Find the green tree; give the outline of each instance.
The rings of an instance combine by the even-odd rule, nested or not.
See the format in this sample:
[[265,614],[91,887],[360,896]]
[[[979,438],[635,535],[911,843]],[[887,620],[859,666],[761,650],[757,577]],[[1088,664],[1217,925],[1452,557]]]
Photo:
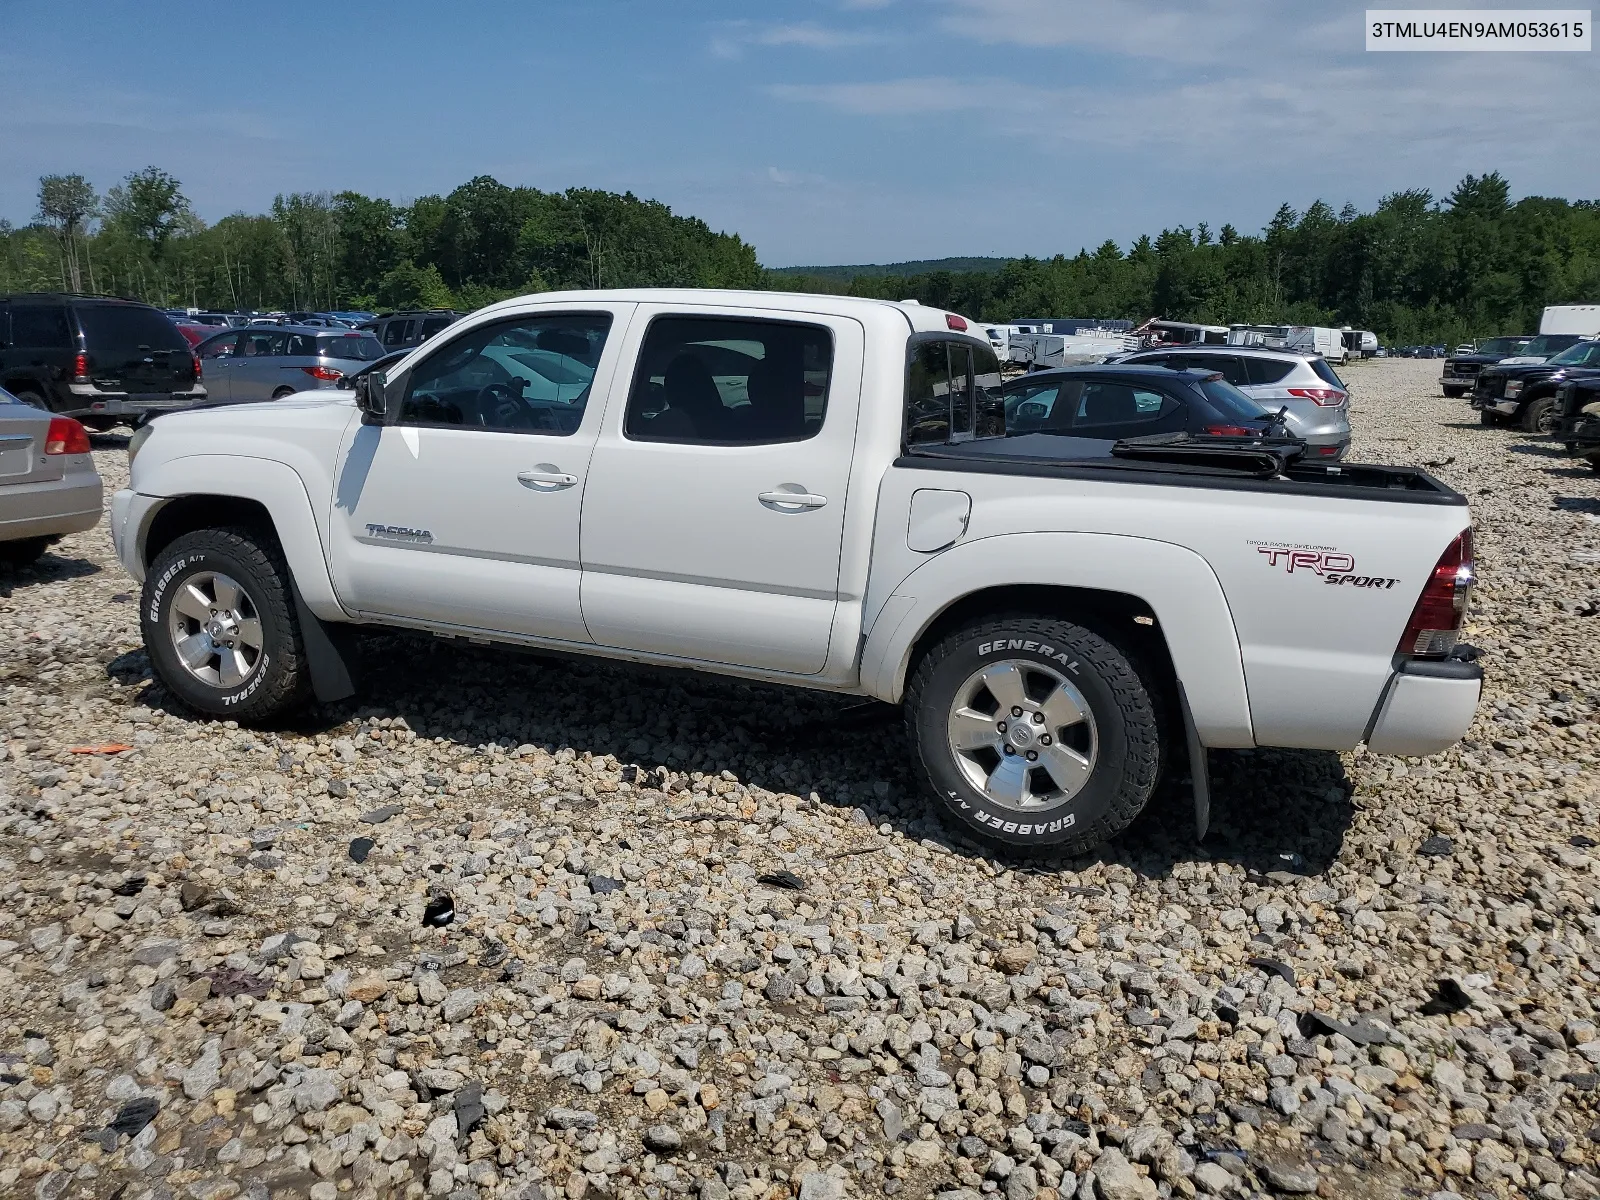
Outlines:
[[83,282],[78,251],[80,238],[85,232],[86,222],[97,214],[100,201],[95,189],[81,174],[42,176],[39,183],[37,219],[51,230],[61,247],[65,271],[72,292],[83,291]]

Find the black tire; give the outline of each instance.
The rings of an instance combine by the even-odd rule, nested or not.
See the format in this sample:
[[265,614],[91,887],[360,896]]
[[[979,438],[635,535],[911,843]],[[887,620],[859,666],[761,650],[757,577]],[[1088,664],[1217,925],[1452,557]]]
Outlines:
[[[1158,782],[1163,756],[1163,740],[1152,678],[1126,649],[1083,627],[1059,618],[1017,613],[955,629],[928,650],[916,668],[906,694],[906,722],[921,773],[943,820],[992,845],[1069,857],[1090,851],[1123,831],[1145,807]],[[1040,808],[1023,810],[999,803],[968,777],[951,742],[950,722],[978,670],[1005,663],[1018,663],[1025,679],[1047,683],[1052,675],[1076,687],[1092,718],[1093,756],[1087,779],[1075,794]],[[1024,779],[1035,776],[1035,768],[1023,767]]]
[[1459,387],[1447,387],[1442,387],[1443,394],[1447,397],[1454,399],[1459,398],[1465,394],[1466,389]]
[[[148,568],[141,601],[141,627],[153,667],[164,685],[190,707],[207,714],[236,720],[243,724],[267,721],[300,706],[309,695],[309,668],[292,599],[289,569],[276,542],[250,528],[199,530],[177,538],[160,552]],[[228,687],[199,678],[180,658],[171,629],[175,619],[174,608],[184,584],[217,573],[238,582],[259,625],[261,644],[250,670]]]
[[1590,469],[1596,473],[1600,473],[1600,457],[1589,457],[1586,461]]
[[18,568],[29,565],[38,560],[56,539],[52,537],[34,537],[0,542],[0,563],[14,568]]
[[295,394],[294,389],[285,387],[286,388],[280,388],[273,393],[271,398],[274,402]]
[[1532,434],[1548,434],[1552,432],[1556,418],[1554,411],[1555,401],[1553,397],[1542,397],[1531,401],[1525,406],[1522,416],[1522,426],[1525,432]]
[[1485,408],[1479,410],[1481,425],[1488,427],[1499,426],[1502,422],[1502,418],[1500,414],[1490,409]]
[[20,402],[31,407],[47,412],[52,411],[50,407],[42,394],[35,390],[26,389],[12,390],[11,394]]

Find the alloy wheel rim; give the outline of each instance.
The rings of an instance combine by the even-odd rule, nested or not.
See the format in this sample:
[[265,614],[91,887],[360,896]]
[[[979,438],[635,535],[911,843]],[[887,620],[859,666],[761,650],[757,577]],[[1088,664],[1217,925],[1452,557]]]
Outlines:
[[1011,811],[1031,812],[1060,806],[1078,795],[1092,777],[1098,754],[1098,728],[1086,697],[1064,674],[1031,660],[1003,660],[987,664],[971,674],[957,691],[947,720],[947,738],[953,760],[967,782],[994,803]]
[[177,659],[191,677],[212,687],[231,688],[246,682],[262,664],[264,639],[258,609],[247,591],[234,579],[219,572],[202,571],[188,577],[178,588],[169,617],[169,633]]

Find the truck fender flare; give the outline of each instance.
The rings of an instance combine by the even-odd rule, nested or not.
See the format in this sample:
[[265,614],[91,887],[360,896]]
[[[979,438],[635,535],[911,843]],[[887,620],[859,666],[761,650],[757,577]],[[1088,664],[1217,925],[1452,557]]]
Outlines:
[[[326,621],[349,621],[335,593],[311,499],[300,475],[291,466],[274,460],[236,455],[200,454],[172,458],[141,474],[138,491],[170,500],[192,495],[223,496],[260,503],[270,515],[299,596],[310,613]],[[145,559],[144,545],[149,523],[161,506],[154,506],[138,535],[139,559]]]
[[1005,587],[1061,587],[1129,594],[1146,603],[1158,622],[1202,745],[1220,748],[1247,748],[1255,746],[1239,638],[1221,583],[1203,556],[1177,544],[1126,535],[1056,532],[1003,534],[962,543],[929,558],[901,581],[870,622],[861,657],[861,684],[867,695],[896,704],[903,696],[915,646],[935,621],[955,603],[978,592]]

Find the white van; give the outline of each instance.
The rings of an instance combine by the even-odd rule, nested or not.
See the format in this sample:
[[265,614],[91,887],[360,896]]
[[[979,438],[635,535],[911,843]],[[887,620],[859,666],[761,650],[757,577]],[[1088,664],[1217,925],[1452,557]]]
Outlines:
[[1600,337],[1600,304],[1552,305],[1544,308],[1538,333],[1543,334],[1575,334],[1585,337]]

